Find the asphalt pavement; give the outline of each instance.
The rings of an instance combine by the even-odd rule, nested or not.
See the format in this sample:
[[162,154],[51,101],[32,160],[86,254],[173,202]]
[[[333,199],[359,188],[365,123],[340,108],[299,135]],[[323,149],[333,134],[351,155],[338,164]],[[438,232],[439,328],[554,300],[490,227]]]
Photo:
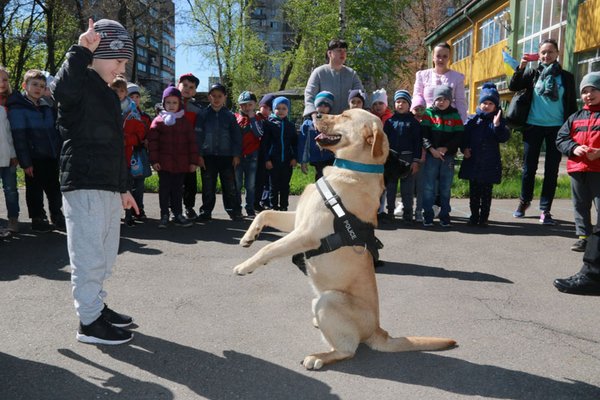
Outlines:
[[[306,371],[299,363],[308,354],[328,349],[311,323],[312,292],[307,278],[287,259],[280,259],[247,276],[234,276],[231,269],[281,233],[265,231],[251,248],[245,249],[237,244],[250,222],[229,222],[219,200],[213,221],[188,228],[157,229],[158,195],[145,194],[146,208],[151,220],[132,228],[122,227],[120,254],[112,277],[105,283],[110,308],[135,316],[135,339],[129,344],[118,346],[85,345],[74,340],[77,321],[73,306],[65,234],[57,232],[38,234],[31,232],[21,191],[22,216],[21,235],[0,244],[0,399],[311,399],[579,399],[600,399],[600,298],[566,295],[554,290],[552,279],[571,275],[580,268],[582,255],[568,250],[575,239],[570,200],[557,200],[552,210],[560,225],[552,227],[539,225],[537,212],[531,208],[526,218],[517,220],[511,216],[516,200],[493,200],[490,228],[467,227],[468,200],[452,199],[453,228],[384,225],[376,233],[385,245],[380,254],[386,265],[377,269],[382,326],[394,336],[439,336],[455,338],[459,347],[440,352],[380,353],[361,345],[354,358],[316,371]],[[2,203],[0,215],[6,214]]]

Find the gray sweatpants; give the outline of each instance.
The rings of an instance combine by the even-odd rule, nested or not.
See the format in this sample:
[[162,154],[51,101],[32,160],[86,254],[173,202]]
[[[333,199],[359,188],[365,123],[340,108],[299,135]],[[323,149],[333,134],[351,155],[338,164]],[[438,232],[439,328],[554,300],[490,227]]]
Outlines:
[[98,190],[76,190],[63,193],[63,207],[67,230],[67,242],[72,274],[71,278],[74,301],[77,314],[82,324],[87,325],[93,322],[99,317],[104,305],[104,300],[106,293],[103,289],[103,283],[110,275],[118,253],[120,230],[120,215],[122,211],[120,193]]
[[[600,172],[570,172],[571,184],[572,200],[574,208],[574,219],[577,236],[588,236],[600,229],[600,216],[597,209],[600,205]],[[594,227],[591,221],[591,205],[595,204],[597,217]]]

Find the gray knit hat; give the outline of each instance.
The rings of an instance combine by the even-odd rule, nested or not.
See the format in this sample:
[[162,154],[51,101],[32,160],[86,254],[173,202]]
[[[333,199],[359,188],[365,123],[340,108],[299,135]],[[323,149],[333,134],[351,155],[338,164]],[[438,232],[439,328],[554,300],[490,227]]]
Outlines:
[[93,57],[99,59],[131,59],[133,56],[133,41],[124,27],[119,23],[113,20],[106,19],[102,19],[94,23],[94,29],[100,36],[100,42],[97,48],[93,53]]
[[440,85],[435,87],[433,93],[433,97],[434,101],[441,97],[443,97],[447,99],[448,99],[451,103],[453,98],[452,94],[453,92],[451,87],[446,85]]
[[591,72],[584,76],[580,84],[580,92],[582,92],[585,87],[589,87],[590,86],[600,90],[600,72]]

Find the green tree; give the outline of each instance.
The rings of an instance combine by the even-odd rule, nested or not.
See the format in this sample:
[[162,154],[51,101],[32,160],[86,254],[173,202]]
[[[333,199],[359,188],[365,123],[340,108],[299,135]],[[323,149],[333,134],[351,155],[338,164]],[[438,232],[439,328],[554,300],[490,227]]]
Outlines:
[[248,88],[248,84],[252,83],[254,91],[259,86],[264,86],[262,67],[267,61],[264,43],[257,37],[248,24],[249,20],[249,11],[252,5],[252,1],[246,0],[187,0],[191,10],[189,18],[196,27],[197,33],[196,39],[186,45],[201,49],[202,54],[217,66],[221,83],[228,89],[229,93],[237,93]]

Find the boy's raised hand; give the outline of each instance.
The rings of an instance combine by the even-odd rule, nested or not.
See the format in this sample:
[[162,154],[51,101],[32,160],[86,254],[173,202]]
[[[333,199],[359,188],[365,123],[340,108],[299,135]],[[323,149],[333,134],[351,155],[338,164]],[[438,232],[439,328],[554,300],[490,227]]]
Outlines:
[[88,30],[80,35],[78,42],[79,45],[86,48],[92,52],[96,50],[100,42],[100,34],[95,32],[94,26],[94,22],[91,17],[88,21]]
[[494,117],[493,122],[495,127],[496,127],[500,126],[502,113],[502,109],[499,109],[497,114]]

